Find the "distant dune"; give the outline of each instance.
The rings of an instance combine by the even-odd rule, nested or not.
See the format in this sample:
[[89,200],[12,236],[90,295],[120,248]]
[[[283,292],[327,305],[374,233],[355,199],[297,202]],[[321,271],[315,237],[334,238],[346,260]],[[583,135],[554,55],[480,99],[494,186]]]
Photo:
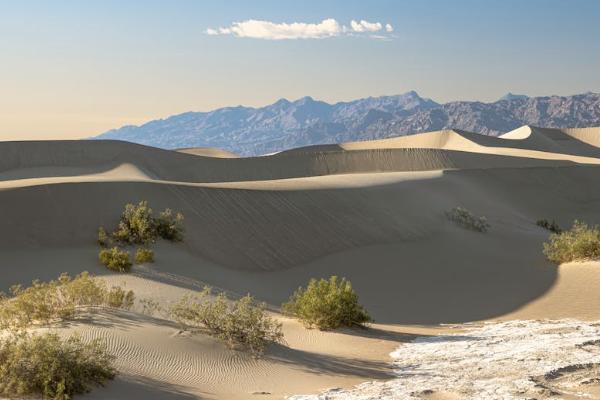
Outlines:
[[[64,329],[65,335],[78,331],[86,338],[105,337],[124,376],[86,398],[216,399],[281,398],[288,395],[316,392],[333,387],[347,387],[363,381],[390,378],[388,354],[399,344],[421,334],[434,335],[454,329],[438,325],[488,320],[561,318],[600,319],[599,263],[555,266],[546,261],[540,250],[549,233],[534,224],[540,218],[554,219],[563,227],[569,227],[574,218],[600,224],[600,128],[572,129],[547,129],[525,126],[496,138],[458,130],[447,130],[380,140],[304,147],[260,157],[241,157],[216,149],[165,150],[119,141],[2,142],[0,148],[0,218],[4,227],[0,234],[1,291],[13,284],[56,277],[60,272],[91,271],[114,283],[125,282],[142,297],[154,297],[168,306],[186,291],[210,284],[235,296],[250,293],[269,304],[275,316],[283,322],[288,346],[275,346],[260,361],[229,349],[206,335],[188,336],[167,320],[125,312],[100,316]],[[148,200],[154,209],[172,208],[185,214],[186,241],[179,244],[159,244],[153,267],[136,267],[131,275],[111,275],[97,264],[96,232],[99,225],[114,226],[125,203]],[[363,303],[378,323],[366,331],[322,332],[304,329],[299,323],[278,314],[278,306],[311,277],[344,276],[351,280]],[[487,217],[492,229],[485,235],[462,229],[448,222],[443,212],[458,205]]]

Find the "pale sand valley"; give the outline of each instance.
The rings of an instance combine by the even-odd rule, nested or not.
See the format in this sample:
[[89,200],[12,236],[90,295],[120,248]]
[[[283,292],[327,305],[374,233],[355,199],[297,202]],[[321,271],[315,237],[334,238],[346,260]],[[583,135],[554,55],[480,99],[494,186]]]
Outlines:
[[[380,140],[305,147],[247,159],[218,149],[195,148],[172,151],[119,141],[37,141],[0,143],[0,218],[4,227],[0,234],[0,290],[7,291],[12,284],[54,279],[63,271],[73,275],[85,271],[135,292],[136,304],[129,310],[99,309],[68,323],[45,327],[67,337],[78,333],[85,342],[99,337],[116,358],[117,377],[79,399],[444,399],[549,399],[600,398],[600,270],[600,261],[553,264],[541,251],[551,232],[535,224],[544,218],[568,229],[575,219],[600,224],[600,128],[548,129],[524,126],[497,138],[453,129]],[[282,323],[285,342],[269,345],[261,358],[232,348],[209,334],[188,332],[162,312],[143,312],[140,300],[149,299],[166,309],[185,294],[200,290],[207,284],[233,298],[249,293],[267,304],[270,315]],[[154,210],[170,208],[184,214],[185,239],[180,243],[159,242],[154,246],[156,262],[134,265],[130,273],[112,273],[98,262],[97,227],[116,225],[125,204],[147,200]],[[350,280],[362,304],[376,321],[365,328],[309,329],[279,308],[295,289],[313,279],[334,275]],[[483,233],[461,227],[447,218],[446,211],[459,206],[487,219],[489,230]]]

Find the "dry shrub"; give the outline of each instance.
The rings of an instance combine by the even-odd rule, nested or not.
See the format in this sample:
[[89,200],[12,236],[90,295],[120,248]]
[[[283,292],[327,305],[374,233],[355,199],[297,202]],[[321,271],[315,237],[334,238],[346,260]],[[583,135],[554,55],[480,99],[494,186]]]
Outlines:
[[223,293],[213,296],[210,288],[206,287],[202,292],[192,295],[186,295],[176,304],[170,310],[172,318],[183,325],[205,329],[211,335],[219,338],[227,343],[230,347],[248,350],[253,354],[257,356],[263,353],[268,343],[273,342],[283,342],[283,335],[281,329],[281,324],[277,322],[267,314],[265,303],[256,304],[250,294],[236,301],[230,301]]
[[102,385],[107,381],[114,378],[116,371],[113,366],[113,357],[107,353],[105,346],[98,339],[89,343],[84,343],[76,336],[63,340],[58,335],[49,333],[37,335],[20,333],[7,336],[0,340],[0,395],[12,398],[16,397],[33,396],[59,400],[71,399],[73,395],[88,392],[93,386]]
[[483,233],[489,231],[490,225],[487,220],[483,215],[479,217],[474,215],[466,209],[461,207],[457,207],[445,212],[448,219],[452,221],[461,227]]
[[339,280],[335,275],[326,280],[311,279],[306,289],[300,287],[282,307],[287,314],[297,317],[308,327],[316,327],[320,329],[333,329],[343,326],[362,326],[372,320],[368,313],[358,302],[358,296],[352,287],[350,282],[343,278]]
[[543,253],[549,260],[558,264],[566,262],[581,260],[593,260],[600,259],[600,229],[596,226],[589,226],[582,222],[576,220],[570,230],[559,233],[551,234],[548,242],[543,244]]
[[132,266],[130,259],[130,255],[128,251],[119,249],[118,247],[114,247],[110,249],[102,249],[99,253],[99,259],[101,263],[109,269],[113,271],[120,272],[129,272]]
[[136,250],[135,257],[135,264],[153,263],[154,261],[154,251],[150,249],[146,248],[139,248]]
[[72,278],[67,274],[62,274],[58,279],[47,282],[33,281],[31,286],[26,288],[16,285],[11,288],[11,296],[4,296],[0,301],[0,328],[20,329],[36,324],[47,325],[54,322],[74,319],[80,312],[90,307],[104,306],[128,309],[133,305],[134,295],[133,291],[126,291],[118,286],[108,288],[104,281],[94,278],[88,272],[84,272]]

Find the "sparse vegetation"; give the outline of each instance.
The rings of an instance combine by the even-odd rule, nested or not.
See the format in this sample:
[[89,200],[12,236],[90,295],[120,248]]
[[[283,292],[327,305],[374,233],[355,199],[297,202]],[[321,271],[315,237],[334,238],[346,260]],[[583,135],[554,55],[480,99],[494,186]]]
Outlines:
[[562,230],[557,223],[553,220],[550,222],[546,219],[541,219],[537,221],[536,220],[536,225],[554,233],[558,234],[562,233]]
[[57,321],[71,320],[77,316],[79,312],[90,307],[103,306],[128,309],[133,305],[134,293],[117,286],[110,288],[102,281],[93,277],[88,272],[84,272],[72,278],[67,274],[62,274],[58,279],[47,282],[34,281],[30,287],[26,288],[16,285],[11,288],[11,296],[4,296],[0,301],[0,329],[20,329],[36,324],[47,325]]
[[283,342],[283,335],[281,329],[281,324],[277,322],[266,313],[266,304],[256,304],[253,298],[248,295],[236,301],[229,300],[223,293],[213,296],[211,289],[207,287],[201,292],[194,295],[186,295],[176,304],[170,310],[173,319],[185,326],[189,326],[206,330],[210,334],[226,342],[230,347],[245,349],[258,356],[262,354],[268,343],[273,342]]
[[21,333],[6,336],[0,340],[0,395],[11,398],[20,397],[40,396],[45,399],[64,400],[71,399],[73,395],[88,392],[92,387],[103,384],[107,381],[114,378],[116,371],[113,366],[113,357],[108,354],[106,348],[97,340],[85,344],[76,336],[63,340],[58,335],[49,333],[37,335]]
[[316,327],[320,329],[333,329],[343,326],[362,326],[372,320],[368,313],[358,302],[358,296],[352,287],[350,282],[343,278],[339,280],[336,276],[332,276],[328,280],[324,279],[319,280],[311,279],[306,289],[300,287],[282,307],[285,313],[297,317],[308,327]]
[[146,315],[152,316],[163,311],[163,309],[158,302],[152,299],[147,298],[139,299],[139,303],[141,307],[142,307],[141,312]]
[[138,205],[130,204],[126,205],[117,228],[112,235],[114,240],[123,244],[146,244],[153,243],[156,238],[155,220],[152,216],[153,211],[148,205],[147,201],[141,201]]
[[150,249],[146,248],[139,248],[136,250],[135,257],[135,263],[138,264],[150,263],[154,262],[154,251]]
[[466,209],[461,207],[456,207],[446,212],[446,217],[461,227],[483,233],[489,231],[490,225],[487,220],[483,215],[479,217],[474,215]]
[[99,227],[97,243],[103,248],[98,255],[101,263],[110,269],[121,272],[128,272],[132,266],[129,260],[129,252],[122,250],[117,247],[108,248],[114,242],[122,246],[137,245],[145,246],[137,249],[135,256],[136,264],[154,262],[154,252],[147,247],[159,238],[174,242],[182,241],[184,231],[183,224],[184,216],[180,213],[176,213],[167,208],[159,214],[158,218],[153,218],[153,211],[149,206],[147,201],[141,201],[137,204],[127,204],[122,214],[117,228],[109,235],[103,227]]
[[582,222],[576,220],[570,230],[559,233],[551,234],[548,242],[543,245],[543,251],[545,255],[549,260],[558,264],[561,263],[580,260],[591,260],[600,259],[600,230],[598,226],[589,226]]
[[110,244],[110,238],[107,233],[105,229],[101,226],[98,230],[98,240],[97,238],[98,244],[102,247],[108,247]]
[[181,213],[175,213],[170,209],[166,208],[155,221],[157,235],[163,239],[176,242],[183,240],[183,222],[184,218]]
[[99,259],[101,263],[109,269],[114,271],[121,272],[129,272],[131,268],[132,264],[130,260],[130,254],[128,251],[119,249],[118,247],[114,247],[110,249],[102,249],[99,253]]

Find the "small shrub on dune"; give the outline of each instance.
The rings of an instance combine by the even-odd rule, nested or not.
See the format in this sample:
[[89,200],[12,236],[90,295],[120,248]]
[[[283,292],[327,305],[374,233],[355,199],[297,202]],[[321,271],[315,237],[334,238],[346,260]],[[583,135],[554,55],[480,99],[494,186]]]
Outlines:
[[554,233],[558,234],[562,233],[562,230],[557,223],[553,220],[550,222],[546,219],[541,219],[537,221],[536,220],[536,225]]
[[136,250],[135,257],[135,264],[153,263],[154,261],[154,254],[153,250],[145,248],[139,248]]
[[589,226],[583,222],[575,221],[571,229],[560,233],[551,234],[548,242],[543,244],[543,253],[549,260],[558,264],[566,262],[582,260],[595,260],[600,259],[600,228],[597,226]]
[[298,318],[308,327],[316,327],[320,329],[333,329],[343,326],[362,326],[372,320],[368,313],[358,302],[358,296],[352,287],[350,282],[343,278],[339,280],[335,275],[326,280],[311,279],[306,289],[300,287],[282,307],[284,312]]
[[134,292],[130,290],[128,291],[118,286],[114,286],[104,294],[105,304],[109,307],[115,308],[119,308],[128,310],[132,308],[134,304],[135,298]]
[[110,244],[110,238],[107,233],[105,229],[101,226],[98,230],[98,237],[97,241],[100,246],[103,247],[108,247]]
[[183,325],[206,329],[208,333],[226,342],[230,347],[249,350],[254,355],[261,355],[269,342],[283,342],[283,335],[281,329],[281,324],[277,322],[266,313],[266,304],[256,304],[253,298],[248,295],[236,301],[230,301],[223,293],[213,296],[210,288],[206,287],[201,293],[193,295],[186,295],[170,309],[171,317]]
[[113,239],[124,244],[146,244],[154,242],[156,238],[156,230],[155,221],[152,215],[153,211],[148,205],[147,201],[141,201],[138,205],[130,204],[126,205],[117,228],[113,233]]
[[464,228],[472,230],[483,233],[489,231],[490,225],[484,216],[478,217],[474,215],[466,209],[461,207],[455,207],[445,213],[447,218],[451,221]]
[[24,334],[16,334],[0,339],[0,395],[12,398],[38,396],[46,399],[63,400],[71,399],[73,395],[85,393],[98,385],[102,385],[107,381],[115,377],[116,371],[113,366],[113,357],[107,353],[105,346],[97,340],[84,344],[77,336],[62,340],[57,334],[46,333],[38,335]]
[[99,259],[101,263],[109,269],[113,271],[122,272],[129,272],[131,268],[132,264],[130,260],[130,255],[128,251],[122,250],[117,247],[114,247],[110,249],[102,249],[99,253]]
[[115,247],[108,249],[114,241],[122,246],[135,245],[142,245],[147,248],[138,248],[135,254],[135,264],[154,262],[154,252],[146,247],[160,238],[174,242],[182,241],[184,236],[183,217],[182,213],[175,213],[170,209],[166,209],[159,214],[158,218],[153,217],[153,211],[148,205],[147,201],[140,201],[137,205],[131,204],[126,205],[116,229],[109,235],[103,227],[98,228],[98,244],[103,248],[99,254],[100,262],[112,270],[122,272],[128,272],[132,266],[129,260],[129,253]]
[[93,277],[89,273],[85,272],[73,278],[66,274],[62,274],[58,279],[47,282],[34,281],[30,287],[24,288],[18,284],[11,288],[11,296],[5,296],[0,302],[0,329],[20,329],[37,324],[46,325],[59,321],[70,320],[76,317],[80,311],[90,307],[105,306],[117,308],[131,308],[135,296],[132,291],[126,291],[117,285],[109,290],[104,282]]
[[158,313],[162,313],[163,309],[160,304],[160,303],[152,299],[147,298],[143,298],[139,300],[139,303],[141,307],[141,312],[146,315],[153,316]]
[[178,242],[183,240],[183,222],[184,218],[181,213],[175,213],[170,209],[166,208],[155,221],[157,235],[163,239],[171,241]]

